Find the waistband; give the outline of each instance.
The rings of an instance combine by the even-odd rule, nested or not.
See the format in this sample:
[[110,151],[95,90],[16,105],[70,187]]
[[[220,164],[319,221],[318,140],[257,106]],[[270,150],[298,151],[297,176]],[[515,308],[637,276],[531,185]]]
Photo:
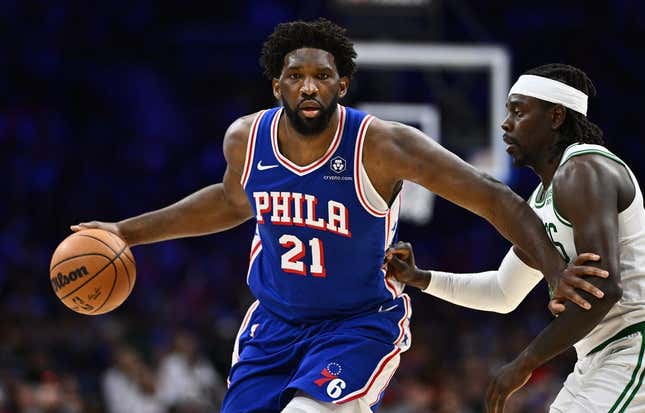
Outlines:
[[602,350],[610,343],[624,337],[637,332],[645,332],[645,321],[638,323],[625,328],[612,337],[608,339],[602,343],[591,350],[587,355],[589,355]]

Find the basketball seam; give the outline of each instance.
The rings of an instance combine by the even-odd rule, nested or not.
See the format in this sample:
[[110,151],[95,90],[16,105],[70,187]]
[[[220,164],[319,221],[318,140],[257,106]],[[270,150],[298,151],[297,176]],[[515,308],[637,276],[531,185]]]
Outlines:
[[[132,290],[133,286],[131,282],[131,278],[128,269],[120,255],[117,255],[114,259],[119,258],[127,274],[129,294]],[[117,254],[116,250],[114,250],[111,246],[101,239],[88,234],[77,233],[77,235],[91,238],[96,240],[100,242],[110,249],[113,253]],[[123,239],[119,237],[115,234],[109,231],[106,231],[109,237],[116,237],[119,241],[124,243],[127,249],[127,243]],[[122,254],[131,261],[133,265],[136,265],[133,259],[129,257],[127,253]]]
[[[126,244],[127,246],[127,242],[122,238],[111,232],[107,231],[109,236],[110,236]],[[136,265],[135,260],[134,262],[134,257],[130,257],[127,253],[122,254],[133,264]]]
[[114,266],[115,274],[114,281],[113,279],[113,284],[103,303],[98,307],[94,310],[89,313],[95,314],[99,310],[104,307],[107,302],[111,296],[112,293],[117,282],[118,276],[118,271],[114,262],[112,262]]
[[[59,297],[61,301],[62,300],[63,300],[70,296],[70,295],[74,293],[84,286],[89,282],[98,276],[102,272],[111,264],[114,264],[114,262],[123,252],[127,246],[125,246],[122,250],[118,252],[116,256],[112,259],[102,268],[95,274],[90,278],[88,279],[75,289],[63,297]],[[116,272],[116,265],[115,267],[115,274]],[[90,237],[93,238],[95,237]]]
[[50,273],[58,266],[63,263],[65,262],[79,257],[88,256],[94,255],[101,256],[109,260],[111,260],[112,259],[108,256],[104,254],[94,252],[92,253],[86,253],[73,256],[64,259],[58,262],[53,266],[49,269]]
[[[118,257],[122,264],[126,272],[128,284],[128,294],[132,291],[133,287],[133,283],[131,282],[131,278],[127,266],[121,256]],[[134,260],[129,257],[128,256],[126,252],[122,255],[129,259],[128,260],[132,262],[133,265],[136,265],[134,261]],[[116,237],[118,240],[123,241],[121,238],[110,232],[108,232],[109,236],[112,237]]]

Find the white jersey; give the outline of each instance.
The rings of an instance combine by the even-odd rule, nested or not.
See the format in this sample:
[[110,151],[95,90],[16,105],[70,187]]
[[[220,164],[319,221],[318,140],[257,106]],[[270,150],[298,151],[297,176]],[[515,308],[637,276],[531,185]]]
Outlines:
[[[628,172],[635,187],[635,196],[628,208],[618,214],[618,238],[620,246],[619,266],[623,292],[623,296],[612,308],[602,321],[588,334],[574,345],[579,358],[584,356],[613,337],[622,330],[635,324],[645,321],[645,210],[643,206],[643,196],[635,176],[625,163],[604,147],[590,144],[574,144],[565,149],[559,167],[574,156],[592,154],[606,157],[624,166]],[[574,242],[572,225],[558,213],[554,200],[551,185],[544,190],[541,183],[530,197],[529,204],[541,219],[552,242],[567,262],[572,262],[578,254]],[[587,225],[594,225],[591,221]]]

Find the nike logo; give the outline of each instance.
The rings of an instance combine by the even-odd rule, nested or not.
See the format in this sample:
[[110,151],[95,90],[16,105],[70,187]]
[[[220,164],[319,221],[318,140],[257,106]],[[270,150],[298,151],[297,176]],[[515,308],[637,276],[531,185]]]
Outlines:
[[388,307],[384,309],[382,305],[380,307],[378,311],[379,312],[387,312],[392,310],[399,306],[397,305],[399,304]]
[[272,165],[262,165],[262,161],[260,159],[257,164],[257,169],[261,171],[264,170],[266,170],[278,167],[279,165],[276,164]]

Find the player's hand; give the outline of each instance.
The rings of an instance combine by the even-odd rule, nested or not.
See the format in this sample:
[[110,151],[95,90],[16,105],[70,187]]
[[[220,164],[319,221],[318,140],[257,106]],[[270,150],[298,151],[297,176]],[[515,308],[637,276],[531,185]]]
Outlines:
[[[580,278],[587,276],[596,276],[602,278],[608,278],[608,272],[594,267],[583,265],[587,262],[592,261],[599,261],[600,259],[599,255],[588,253],[582,253],[577,256],[573,264],[569,265],[566,271],[568,271],[574,276]],[[566,300],[562,297],[554,297],[549,301],[548,308],[551,313],[556,317],[565,310],[565,304]],[[603,297],[602,291],[596,288],[600,295],[594,294],[598,299]]]
[[86,229],[93,229],[91,228],[102,229],[111,232],[118,236],[127,242],[126,238],[121,233],[117,223],[113,223],[97,221],[92,221],[86,222],[70,226],[70,229],[75,232],[77,232]]
[[426,288],[429,280],[423,274],[416,266],[412,246],[410,243],[399,241],[387,250],[384,259],[387,270],[386,276],[397,280],[402,283],[422,289]]
[[556,312],[560,312],[564,310],[564,304],[565,300],[570,300],[586,310],[591,308],[590,303],[583,298],[575,289],[582,290],[593,295],[598,298],[602,298],[605,294],[590,282],[586,281],[583,277],[588,276],[594,276],[602,278],[607,278],[610,274],[606,271],[592,266],[582,265],[589,261],[599,261],[601,257],[596,254],[588,253],[583,253],[578,255],[573,264],[568,264],[556,285],[550,284],[550,290],[551,298],[554,304],[548,307],[554,307]]
[[486,392],[486,413],[503,413],[505,404],[509,397],[527,383],[531,376],[532,372],[520,367],[518,363],[514,361],[502,367],[497,373],[490,383]]

